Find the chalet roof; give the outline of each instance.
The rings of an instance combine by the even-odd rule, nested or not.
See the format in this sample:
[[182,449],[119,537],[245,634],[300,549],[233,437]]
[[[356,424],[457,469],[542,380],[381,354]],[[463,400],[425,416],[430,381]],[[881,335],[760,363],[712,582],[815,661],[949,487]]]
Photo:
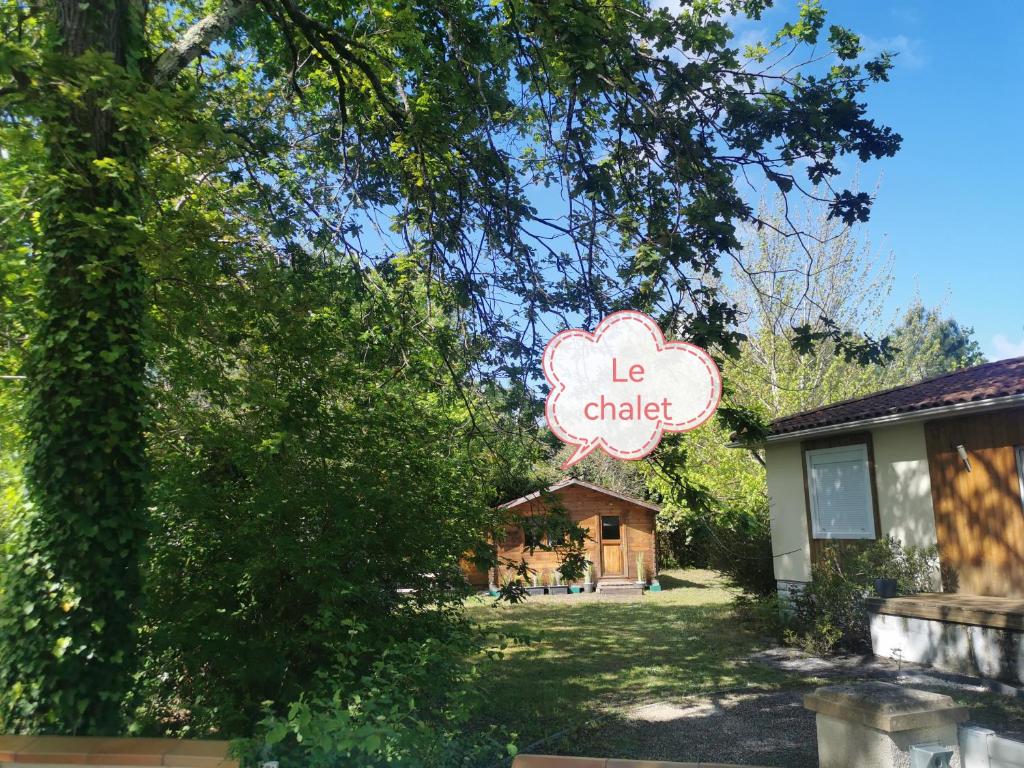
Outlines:
[[512,508],[540,497],[542,493],[552,493],[573,486],[578,486],[609,496],[637,505],[656,512],[662,510],[659,505],[625,494],[617,492],[603,486],[572,478],[568,478],[550,486],[543,491],[537,491],[502,504],[500,508]]
[[781,437],[789,434],[875,420],[896,420],[902,416],[925,415],[932,411],[954,411],[975,403],[999,405],[1001,399],[1024,395],[1024,356],[975,366],[916,382],[776,419],[769,426],[769,437]]

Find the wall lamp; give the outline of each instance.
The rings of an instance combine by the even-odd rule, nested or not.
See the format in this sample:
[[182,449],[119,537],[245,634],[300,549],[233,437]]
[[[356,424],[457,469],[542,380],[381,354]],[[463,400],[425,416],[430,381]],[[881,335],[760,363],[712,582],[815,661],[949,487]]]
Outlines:
[[967,471],[971,473],[972,468],[969,456],[967,450],[963,444],[957,444],[956,449],[957,453],[964,465]]

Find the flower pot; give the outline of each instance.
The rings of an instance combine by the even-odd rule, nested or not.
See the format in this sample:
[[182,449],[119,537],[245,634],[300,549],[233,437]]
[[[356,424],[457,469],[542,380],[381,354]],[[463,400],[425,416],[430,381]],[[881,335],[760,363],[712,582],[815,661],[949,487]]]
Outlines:
[[577,585],[572,585],[570,588],[570,592],[573,594],[580,594],[582,591],[582,587]]
[[530,586],[526,588],[527,594],[531,596],[544,595],[545,593],[545,587],[541,586]]
[[569,593],[569,587],[565,585],[553,585],[548,587],[548,594],[555,595],[557,594],[564,595]]
[[874,580],[874,587],[878,596],[884,598],[891,598],[896,596],[897,592],[897,580],[888,578],[878,578]]
[[583,586],[583,591],[587,593],[594,593],[596,585],[592,582],[586,582]]
[[662,591],[662,587],[657,579],[653,579],[651,583],[649,589],[652,592],[658,592]]

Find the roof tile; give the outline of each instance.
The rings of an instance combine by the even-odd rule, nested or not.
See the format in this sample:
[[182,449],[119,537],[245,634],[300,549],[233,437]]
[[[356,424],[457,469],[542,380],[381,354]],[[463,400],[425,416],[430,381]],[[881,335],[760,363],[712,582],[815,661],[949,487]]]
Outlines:
[[914,383],[878,392],[777,419],[769,424],[769,435],[780,435],[809,429],[840,425],[874,418],[922,411],[938,407],[1024,394],[1024,356],[975,366]]

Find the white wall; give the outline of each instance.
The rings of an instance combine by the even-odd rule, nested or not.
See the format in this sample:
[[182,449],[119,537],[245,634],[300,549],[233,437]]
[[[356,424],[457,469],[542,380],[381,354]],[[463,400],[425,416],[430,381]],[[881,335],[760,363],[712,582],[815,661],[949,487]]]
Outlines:
[[807,529],[801,449],[799,441],[767,444],[765,454],[775,574],[777,580],[809,581],[811,576],[810,561],[810,548]]
[[[923,422],[913,422],[872,429],[881,535],[893,535],[905,545],[930,546],[937,544]],[[776,580],[809,581],[811,570],[801,446],[800,439],[766,445],[767,485],[771,517],[772,542]]]
[[923,421],[872,430],[875,461],[879,511],[882,533],[892,535],[906,546],[934,546],[937,542]]

